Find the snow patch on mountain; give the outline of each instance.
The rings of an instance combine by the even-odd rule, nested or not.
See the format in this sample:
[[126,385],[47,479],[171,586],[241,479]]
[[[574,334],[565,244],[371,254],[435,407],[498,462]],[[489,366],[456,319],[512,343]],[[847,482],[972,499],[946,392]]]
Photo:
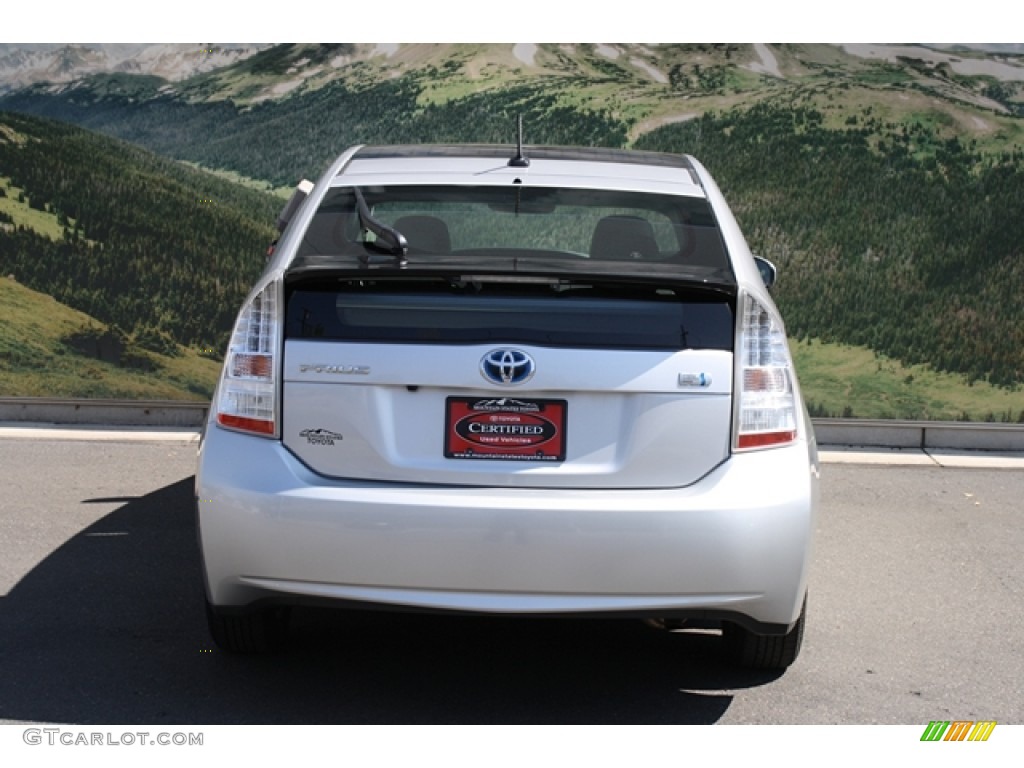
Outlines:
[[538,48],[537,44],[521,43],[513,45],[513,53],[516,59],[528,66],[535,66],[535,57]]
[[269,90],[273,96],[282,96],[301,86],[305,81],[305,77],[301,77],[294,80],[276,84]]
[[954,72],[968,76],[988,76],[1004,81],[1024,81],[1024,67],[1007,61],[995,60],[989,57],[983,59],[947,53],[920,46],[904,46],[869,44],[845,44],[841,46],[846,52],[861,58],[872,58],[895,62],[901,57],[922,60],[934,65],[948,64]]
[[632,131],[633,136],[638,136],[651,131],[659,127],[670,124],[689,121],[698,117],[699,115],[693,112],[671,115],[666,115],[653,118],[649,118],[638,123]]
[[635,57],[630,59],[630,63],[634,66],[646,72],[652,80],[658,83],[669,83],[668,77],[663,73],[647,62],[639,58]]
[[782,80],[783,76],[779,68],[775,56],[767,46],[761,43],[754,43],[754,49],[758,56],[760,61],[751,63],[747,65],[748,69],[757,73],[767,74]]

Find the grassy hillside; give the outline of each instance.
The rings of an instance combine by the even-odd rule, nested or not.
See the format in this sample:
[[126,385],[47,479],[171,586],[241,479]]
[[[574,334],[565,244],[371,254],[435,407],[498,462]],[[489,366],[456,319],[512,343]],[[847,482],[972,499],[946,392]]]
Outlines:
[[886,419],[989,421],[1024,423],[1024,399],[1019,392],[981,382],[969,383],[965,376],[938,372],[926,365],[908,365],[865,348],[810,339],[790,344],[804,396],[813,416]]
[[57,215],[51,212],[32,208],[25,196],[24,190],[14,185],[11,180],[0,176],[0,227],[9,232],[18,226],[30,229],[54,241],[62,239],[62,228]]
[[6,277],[0,277],[0,304],[3,308],[3,321],[0,327],[0,396],[209,400],[221,366],[214,360],[200,355],[198,349],[178,348],[174,357],[132,347],[135,365],[143,361],[147,370],[105,361],[83,354],[65,341],[86,327],[105,332],[109,327],[85,314],[61,304],[50,296],[31,290]]

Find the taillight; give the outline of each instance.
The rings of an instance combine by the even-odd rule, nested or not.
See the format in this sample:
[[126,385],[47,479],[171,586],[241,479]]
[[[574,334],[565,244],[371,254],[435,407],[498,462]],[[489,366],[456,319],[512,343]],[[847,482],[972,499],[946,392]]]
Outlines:
[[794,372],[781,322],[775,314],[751,295],[742,293],[738,303],[740,318],[735,349],[736,363],[734,447],[737,451],[786,445],[797,439],[797,407],[794,383]]
[[250,299],[240,312],[233,331],[218,392],[216,407],[216,418],[219,426],[255,434],[274,437],[278,435],[277,421],[280,306],[280,280],[272,280]]

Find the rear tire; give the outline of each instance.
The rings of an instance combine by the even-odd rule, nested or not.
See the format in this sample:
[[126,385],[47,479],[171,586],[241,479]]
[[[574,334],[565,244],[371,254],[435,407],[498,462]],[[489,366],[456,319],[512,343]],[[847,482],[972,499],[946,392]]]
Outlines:
[[794,663],[801,650],[806,614],[806,594],[800,615],[793,627],[784,635],[760,635],[731,622],[726,622],[723,626],[723,637],[727,651],[733,660],[740,665],[748,668],[766,670],[784,670]]
[[236,654],[262,654],[280,651],[285,646],[290,612],[287,607],[275,606],[254,608],[244,612],[227,612],[207,602],[206,607],[209,630],[214,642],[221,650]]

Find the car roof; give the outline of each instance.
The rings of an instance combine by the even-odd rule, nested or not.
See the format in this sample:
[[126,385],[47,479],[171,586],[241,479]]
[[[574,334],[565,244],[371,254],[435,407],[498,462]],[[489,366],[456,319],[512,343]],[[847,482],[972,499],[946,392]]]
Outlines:
[[658,192],[704,197],[705,193],[690,158],[686,155],[608,148],[524,146],[521,154],[530,161],[527,166],[510,165],[509,161],[518,154],[517,146],[492,144],[411,144],[384,146],[365,146],[358,148],[334,179],[333,185],[395,184],[496,184],[519,183],[542,186],[572,186]]
[[[528,158],[605,162],[672,167],[692,169],[692,165],[688,156],[648,151],[597,147],[523,146],[523,155]],[[358,158],[393,158],[460,157],[513,158],[518,151],[516,146],[499,144],[406,144],[398,145],[364,146],[357,153]]]

